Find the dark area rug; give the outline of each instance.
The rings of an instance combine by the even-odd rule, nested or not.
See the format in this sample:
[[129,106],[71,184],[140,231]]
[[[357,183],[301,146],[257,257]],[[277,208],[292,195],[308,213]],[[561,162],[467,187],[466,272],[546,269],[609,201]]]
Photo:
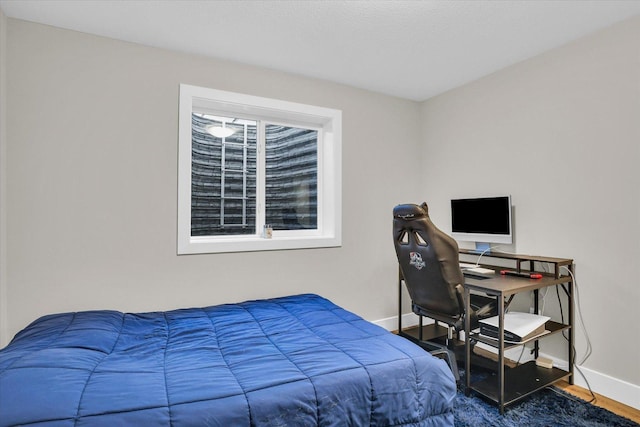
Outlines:
[[487,402],[472,392],[469,397],[465,396],[463,386],[459,386],[454,405],[454,418],[456,427],[519,427],[523,426],[530,427],[566,426],[579,427],[636,427],[640,424],[584,401],[557,389],[544,389],[520,401],[506,407],[504,415],[500,415],[497,405]]

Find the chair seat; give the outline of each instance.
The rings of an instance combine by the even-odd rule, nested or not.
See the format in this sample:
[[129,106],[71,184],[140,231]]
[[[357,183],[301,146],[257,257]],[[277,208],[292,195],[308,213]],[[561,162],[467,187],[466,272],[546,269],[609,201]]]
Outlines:
[[[479,327],[479,320],[497,315],[497,308],[495,299],[484,295],[471,294],[471,299],[470,303],[471,309],[471,329],[475,329]],[[416,315],[427,317],[432,319],[452,326],[457,330],[462,330],[464,327],[464,315],[454,316],[443,314],[425,308],[412,302],[412,310]]]

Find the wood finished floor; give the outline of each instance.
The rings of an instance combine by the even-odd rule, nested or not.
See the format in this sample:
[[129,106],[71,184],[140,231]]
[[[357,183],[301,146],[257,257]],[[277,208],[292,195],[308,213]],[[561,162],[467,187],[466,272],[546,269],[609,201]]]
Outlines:
[[[601,395],[594,393],[597,399],[592,404],[601,407],[618,415],[632,420],[637,423],[640,423],[640,410],[631,407]],[[581,399],[587,401],[591,401],[593,397],[588,390],[576,385],[571,385],[567,382],[561,381],[555,384],[556,387]]]

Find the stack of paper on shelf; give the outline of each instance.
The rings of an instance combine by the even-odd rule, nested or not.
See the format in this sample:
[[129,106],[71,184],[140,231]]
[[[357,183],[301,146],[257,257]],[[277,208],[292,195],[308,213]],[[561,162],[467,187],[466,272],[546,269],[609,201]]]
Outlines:
[[[545,325],[550,317],[533,314],[517,312],[509,312],[504,315],[504,340],[508,342],[512,342],[516,343],[525,341],[542,334],[545,332]],[[498,316],[494,316],[480,321],[480,334],[491,338],[498,339],[498,331],[499,329]]]

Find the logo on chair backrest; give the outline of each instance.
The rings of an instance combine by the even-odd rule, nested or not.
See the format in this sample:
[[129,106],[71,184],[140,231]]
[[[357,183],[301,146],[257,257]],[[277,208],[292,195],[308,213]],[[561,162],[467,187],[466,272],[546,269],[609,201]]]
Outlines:
[[410,252],[410,265],[414,266],[416,269],[421,270],[424,266],[425,268],[426,264],[423,260],[420,253],[416,252]]

